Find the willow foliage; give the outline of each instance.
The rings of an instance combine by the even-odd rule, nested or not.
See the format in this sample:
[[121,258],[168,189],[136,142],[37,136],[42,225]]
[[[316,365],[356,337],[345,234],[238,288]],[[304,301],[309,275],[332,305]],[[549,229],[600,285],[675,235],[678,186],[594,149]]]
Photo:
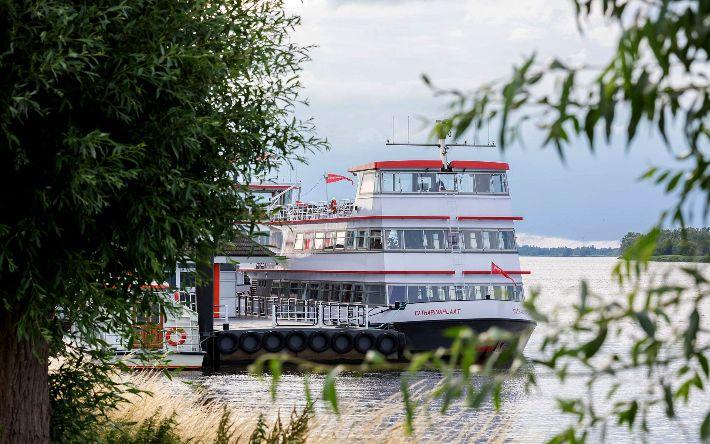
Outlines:
[[157,0],[73,2],[60,0],[4,1],[0,2],[0,174],[5,184],[0,192],[0,296],[1,332],[7,331],[38,349],[49,343],[51,356],[64,356],[66,325],[73,325],[85,344],[98,346],[102,331],[111,330],[130,336],[133,310],[146,310],[160,301],[158,297],[140,285],[164,279],[166,271],[180,259],[204,260],[237,234],[236,223],[261,217],[249,195],[237,185],[266,174],[282,162],[297,159],[307,150],[323,148],[325,143],[314,135],[311,123],[293,118],[293,107],[301,101],[299,72],[309,49],[291,42],[288,36],[300,20],[283,12],[282,1],[247,1]]

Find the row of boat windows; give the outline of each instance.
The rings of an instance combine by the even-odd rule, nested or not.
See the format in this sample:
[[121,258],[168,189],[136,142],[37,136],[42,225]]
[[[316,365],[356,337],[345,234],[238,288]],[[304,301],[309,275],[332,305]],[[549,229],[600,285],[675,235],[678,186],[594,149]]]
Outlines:
[[360,193],[459,193],[482,194],[508,194],[507,178],[505,173],[491,173],[477,172],[455,173],[425,172],[407,172],[384,171],[375,173],[363,173],[361,180]]
[[428,302],[490,300],[512,301],[521,301],[523,297],[523,289],[521,285],[497,285],[475,284],[449,285],[412,285],[396,284],[392,285],[349,282],[273,280],[259,280],[257,284],[257,295],[274,297],[335,302],[360,303],[374,305],[394,304],[396,302],[419,303]]
[[458,230],[436,229],[363,229],[359,230],[325,231],[301,233],[296,233],[293,239],[293,250],[298,251],[314,250],[319,251],[348,250],[392,250],[396,251],[409,250],[441,250],[462,249],[466,251],[516,251],[516,246],[514,230],[510,229],[464,229]]
[[521,285],[467,285],[391,285],[387,286],[389,303],[399,302],[416,303],[424,302],[484,300],[521,301],[523,297],[523,290]]
[[385,284],[380,283],[368,284],[352,282],[297,281],[283,280],[259,280],[257,284],[257,295],[287,298],[307,299],[321,301],[359,303],[374,305],[386,305]]

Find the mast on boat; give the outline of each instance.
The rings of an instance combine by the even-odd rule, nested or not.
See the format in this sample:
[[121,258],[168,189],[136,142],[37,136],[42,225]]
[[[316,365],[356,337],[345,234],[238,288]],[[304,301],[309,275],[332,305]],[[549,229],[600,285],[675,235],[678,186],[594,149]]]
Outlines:
[[[439,138],[436,144],[432,143],[409,143],[409,133],[407,142],[394,142],[394,121],[393,119],[393,138],[391,142],[387,140],[385,146],[404,146],[427,147],[438,147],[440,158],[443,164],[442,169],[447,171],[449,168],[449,163],[447,157],[449,147],[462,147],[485,148],[495,148],[495,142],[488,142],[485,144],[468,144],[466,140],[462,143],[446,143],[446,136],[442,138]],[[437,124],[441,124],[442,120],[436,120]]]

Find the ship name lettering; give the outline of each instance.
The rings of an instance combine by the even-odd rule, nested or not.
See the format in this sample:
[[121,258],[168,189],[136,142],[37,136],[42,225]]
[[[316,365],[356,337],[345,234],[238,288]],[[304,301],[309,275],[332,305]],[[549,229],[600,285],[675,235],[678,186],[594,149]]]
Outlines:
[[419,310],[415,310],[414,315],[417,316],[442,315],[451,315],[460,314],[461,310],[459,307],[455,309],[441,309]]

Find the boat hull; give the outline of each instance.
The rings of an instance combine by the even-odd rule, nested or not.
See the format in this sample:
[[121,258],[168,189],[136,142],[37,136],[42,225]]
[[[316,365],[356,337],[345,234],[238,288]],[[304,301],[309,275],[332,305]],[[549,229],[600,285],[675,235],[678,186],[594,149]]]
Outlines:
[[130,369],[135,370],[169,369],[170,370],[201,370],[205,352],[167,352],[159,359],[141,359],[139,352],[116,352],[116,359],[120,361]]
[[[391,328],[404,334],[408,341],[409,351],[416,352],[436,350],[441,347],[446,348],[451,346],[453,339],[445,334],[447,330],[461,327],[470,328],[474,333],[481,334],[492,328],[496,328],[513,333],[519,339],[518,347],[523,350],[536,325],[535,321],[515,319],[458,319],[454,320],[438,320],[403,322],[390,323]],[[506,343],[491,345],[495,347],[506,346]]]

